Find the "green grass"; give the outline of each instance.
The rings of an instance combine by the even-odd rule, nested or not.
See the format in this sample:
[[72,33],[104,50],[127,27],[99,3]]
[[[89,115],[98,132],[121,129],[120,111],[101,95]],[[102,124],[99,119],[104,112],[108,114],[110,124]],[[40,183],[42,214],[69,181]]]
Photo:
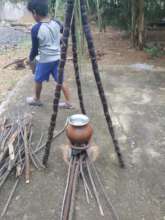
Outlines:
[[156,46],[154,46],[150,48],[145,48],[144,51],[152,58],[160,57],[164,55],[165,55],[165,51],[164,51],[158,47]]

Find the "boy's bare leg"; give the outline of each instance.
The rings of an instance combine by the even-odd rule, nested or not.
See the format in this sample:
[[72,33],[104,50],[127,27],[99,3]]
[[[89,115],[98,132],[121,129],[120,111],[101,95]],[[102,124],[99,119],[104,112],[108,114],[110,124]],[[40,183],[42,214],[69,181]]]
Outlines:
[[71,103],[70,98],[70,92],[68,86],[67,87],[66,83],[63,83],[62,89],[66,102],[66,103],[71,104],[70,101]]
[[41,93],[42,89],[42,83],[35,82],[35,98],[34,96],[35,100],[40,100]]
[[35,82],[34,92],[34,96],[32,97],[28,97],[27,96],[26,101],[29,105],[38,106],[42,106],[42,104],[40,100],[41,93],[42,89],[42,83]]

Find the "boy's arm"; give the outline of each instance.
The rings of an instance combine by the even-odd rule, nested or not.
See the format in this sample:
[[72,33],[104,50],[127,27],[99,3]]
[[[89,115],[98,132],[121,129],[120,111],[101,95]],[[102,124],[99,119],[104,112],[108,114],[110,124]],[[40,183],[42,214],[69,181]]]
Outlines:
[[60,26],[60,32],[62,35],[64,28],[63,23],[60,21],[56,19],[54,19],[56,23]]
[[38,54],[39,44],[38,34],[40,26],[40,24],[35,25],[32,29],[31,32],[32,47],[31,50],[29,57],[29,61],[32,62]]

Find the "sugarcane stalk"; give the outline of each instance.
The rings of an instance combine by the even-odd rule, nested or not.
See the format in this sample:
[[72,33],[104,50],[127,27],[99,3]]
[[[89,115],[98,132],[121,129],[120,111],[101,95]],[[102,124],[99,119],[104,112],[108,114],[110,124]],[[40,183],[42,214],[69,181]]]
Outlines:
[[31,128],[30,132],[29,141],[29,145],[28,143],[29,147],[29,155],[32,162],[34,166],[38,169],[39,169],[39,167],[35,160],[36,158],[35,159],[35,154],[32,154],[32,145],[31,147],[32,143],[32,140],[33,132]]
[[83,180],[84,190],[85,192],[87,203],[90,204],[89,195],[88,196],[87,186],[85,182],[84,183],[84,178]]
[[44,166],[47,166],[47,164],[50,152],[51,145],[53,137],[54,130],[56,125],[56,121],[58,113],[58,107],[61,94],[61,92],[63,80],[64,67],[66,62],[67,51],[68,47],[68,40],[70,32],[71,22],[73,14],[74,2],[76,0],[67,0],[67,3],[65,17],[64,29],[63,36],[62,40],[63,42],[61,50],[61,58],[58,70],[58,82],[55,91],[55,96],[53,104],[53,113],[51,117],[50,127],[49,127],[47,143],[46,144],[45,151],[43,159],[43,162]]
[[[37,154],[44,149],[45,149],[46,145],[47,142],[45,143],[40,146],[38,144],[38,147],[34,150],[35,151],[31,153],[34,155],[35,154],[36,155]],[[63,134],[65,130],[65,125],[64,128],[59,131],[58,133],[53,136],[53,140],[51,141],[53,141],[57,138],[62,134]]]
[[93,41],[92,33],[91,32],[87,15],[86,8],[86,1],[84,0],[80,0],[81,9],[81,13],[82,19],[83,28],[87,42],[89,52],[91,60],[92,66],[93,71],[99,94],[101,101],[103,107],[104,113],[108,127],[108,129],[113,141],[115,150],[118,157],[119,163],[121,167],[124,167],[124,162],[122,156],[117,139],[116,138],[112,122],[108,107],[107,99],[106,98],[103,87],[100,75],[97,61],[95,49]]
[[[92,167],[95,175],[102,191],[109,207],[110,209],[114,220],[119,220],[119,218],[111,202],[106,193],[102,182],[100,177],[99,176],[99,175],[95,166],[91,160],[90,159],[89,157],[88,160],[90,160],[90,164]],[[88,163],[89,165],[89,162]]]
[[89,193],[90,197],[93,198],[92,193],[89,187],[84,173],[83,166],[83,157],[81,157],[80,160],[80,170],[81,174],[85,187],[86,188],[88,193]]
[[72,193],[71,197],[70,206],[69,216],[67,220],[71,220],[73,219],[74,209],[75,200],[76,188],[78,180],[80,169],[80,160],[78,160],[76,166],[74,177],[72,188]]
[[38,163],[41,168],[45,168],[45,167],[37,156],[34,152],[32,148],[30,149],[30,153],[35,161]]
[[1,188],[4,184],[9,176],[11,172],[16,165],[17,161],[19,157],[19,154],[16,154],[15,159],[12,164],[8,163],[11,161],[9,159],[7,164],[8,168],[6,167],[7,168],[3,175],[2,177],[1,175],[0,186],[0,190]]
[[9,176],[11,172],[14,167],[19,155],[16,155],[14,162],[11,164],[11,167],[9,163],[8,168],[7,170],[4,174],[2,179],[0,183],[0,190],[1,188],[4,184]]
[[73,17],[71,29],[72,41],[72,46],[73,60],[75,75],[76,82],[77,86],[77,90],[79,99],[80,107],[82,114],[86,114],[85,108],[84,105],[82,92],[80,76],[80,71],[78,61],[77,44],[76,34],[75,27],[75,17]]
[[4,173],[7,169],[9,161],[9,160],[6,161],[5,159],[4,162],[1,168],[0,169],[0,179]]
[[70,177],[71,173],[72,163],[73,163],[73,159],[72,156],[69,164],[69,166],[67,178],[66,186],[63,198],[62,207],[60,219],[61,220],[63,219],[63,213],[64,211],[66,198],[68,190]]
[[4,66],[3,69],[5,69],[12,65],[22,63],[28,58],[26,57],[24,58],[18,59]]
[[25,125],[24,130],[24,142],[25,156],[25,177],[27,185],[29,182],[30,184],[30,167],[29,152],[29,148],[27,138],[28,138],[27,129]]
[[37,163],[34,158],[34,153],[33,155],[30,149],[29,150],[29,156],[33,164],[36,169],[39,169],[39,167]]
[[90,169],[88,162],[86,160],[88,174],[90,179],[91,183],[94,193],[96,199],[100,212],[101,216],[104,216],[104,214],[102,206],[100,202],[99,195],[94,182]]
[[3,218],[6,213],[8,208],[13,196],[16,189],[19,183],[20,179],[18,177],[17,180],[16,180],[11,192],[10,193],[9,197],[2,212],[1,214],[1,218],[2,216]]
[[72,192],[72,188],[73,184],[75,171],[76,167],[76,158],[73,159],[73,164],[71,170],[70,178],[68,187],[68,191],[67,191],[65,203],[62,217],[62,220],[68,220],[70,209],[70,204]]
[[41,136],[35,149],[38,149],[42,143],[44,135],[45,134],[41,134]]
[[[20,177],[17,177],[17,178],[13,187],[11,191],[7,201],[3,210],[1,214],[1,217],[5,217],[3,216],[5,215],[7,211],[11,201],[13,197],[17,187],[20,181]],[[24,169],[24,164],[21,171],[21,175]]]
[[[5,148],[6,143],[11,134],[12,134],[14,128],[13,125],[7,133],[1,144],[1,150],[3,150],[3,152],[0,154],[0,161],[2,160],[3,156],[5,153],[6,150],[8,150],[8,148],[7,147]],[[4,149],[5,148],[5,149]]]

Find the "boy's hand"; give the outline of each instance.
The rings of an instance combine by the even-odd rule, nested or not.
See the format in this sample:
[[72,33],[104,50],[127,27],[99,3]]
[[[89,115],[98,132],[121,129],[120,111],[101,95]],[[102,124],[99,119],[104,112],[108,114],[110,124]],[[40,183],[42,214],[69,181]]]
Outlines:
[[33,75],[35,72],[35,63],[33,61],[27,60],[27,65],[31,66],[30,67],[30,70],[31,68]]

